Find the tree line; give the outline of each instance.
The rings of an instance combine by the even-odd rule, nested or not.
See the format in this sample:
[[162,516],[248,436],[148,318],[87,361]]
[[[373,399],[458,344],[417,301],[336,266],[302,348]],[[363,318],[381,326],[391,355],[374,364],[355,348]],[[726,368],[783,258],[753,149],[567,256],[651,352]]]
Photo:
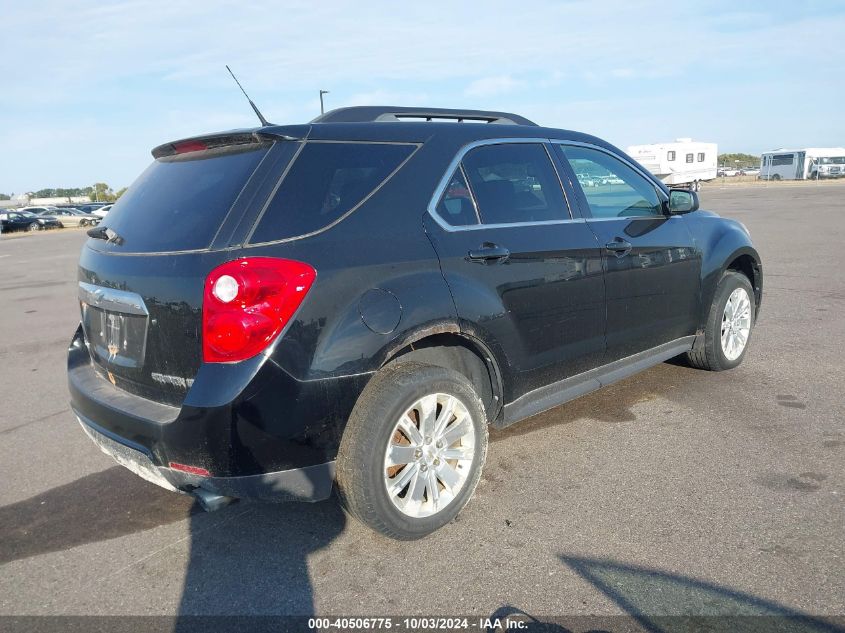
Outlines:
[[758,167],[760,164],[760,156],[752,155],[744,153],[726,153],[718,155],[718,165],[733,167],[739,162],[739,167]]
[[[118,199],[127,189],[127,187],[123,187],[115,191],[106,183],[100,182],[88,187],[64,188],[46,188],[31,192],[26,193],[27,197],[31,198],[66,198],[88,196],[93,201],[108,202],[112,202]],[[15,194],[10,194],[0,193],[0,200],[10,200]]]

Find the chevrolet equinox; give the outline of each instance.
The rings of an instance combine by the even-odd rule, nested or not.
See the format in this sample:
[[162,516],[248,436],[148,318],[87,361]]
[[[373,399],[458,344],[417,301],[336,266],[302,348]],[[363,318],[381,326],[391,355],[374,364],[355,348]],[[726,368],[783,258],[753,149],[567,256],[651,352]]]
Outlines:
[[487,427],[502,428],[681,354],[696,368],[720,371],[742,363],[761,303],[762,263],[743,224],[700,209],[695,192],[669,189],[619,149],[591,135],[542,127],[511,113],[399,107],[355,107],[331,111],[304,125],[266,125],[166,143],[152,150],[154,160],[90,235],[81,252],[77,276],[81,321],[68,350],[68,374],[73,410],[90,439],[119,463],[165,488],[193,495],[209,510],[237,498],[320,501],[336,490],[345,510],[379,532],[398,539],[419,539],[452,520],[473,495],[487,453]]

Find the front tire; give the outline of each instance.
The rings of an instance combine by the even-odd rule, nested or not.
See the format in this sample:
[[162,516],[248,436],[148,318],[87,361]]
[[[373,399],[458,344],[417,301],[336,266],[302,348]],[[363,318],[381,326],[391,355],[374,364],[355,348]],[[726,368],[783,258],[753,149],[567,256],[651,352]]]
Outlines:
[[756,309],[754,293],[750,282],[745,275],[732,271],[726,271],[717,286],[703,335],[698,338],[692,350],[687,353],[688,362],[694,367],[714,371],[731,369],[741,364],[747,351],[755,319]]
[[353,410],[343,436],[337,459],[337,490],[344,508],[352,515],[376,531],[398,540],[414,540],[425,536],[453,520],[470,499],[479,480],[487,449],[487,428],[483,405],[469,379],[454,370],[412,362],[398,362],[382,369],[365,388]]
[[38,231],[42,229],[41,225],[37,222],[33,222],[28,225],[27,224],[26,230],[29,232]]

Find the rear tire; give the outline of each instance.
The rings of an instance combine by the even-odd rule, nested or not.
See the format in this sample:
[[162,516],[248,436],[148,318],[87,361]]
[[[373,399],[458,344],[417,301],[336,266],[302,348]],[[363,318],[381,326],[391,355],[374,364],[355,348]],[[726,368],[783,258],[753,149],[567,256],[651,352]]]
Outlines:
[[356,403],[342,438],[337,460],[337,489],[342,505],[350,514],[378,532],[398,540],[414,540],[425,536],[453,520],[470,499],[479,480],[487,449],[487,428],[483,404],[469,380],[454,370],[412,362],[399,362],[383,368],[369,383]]
[[732,271],[726,271],[717,286],[703,335],[698,337],[694,346],[687,354],[688,363],[696,368],[714,371],[721,371],[733,368],[741,364],[748,349],[755,319],[756,309],[754,293],[750,282],[745,275]]

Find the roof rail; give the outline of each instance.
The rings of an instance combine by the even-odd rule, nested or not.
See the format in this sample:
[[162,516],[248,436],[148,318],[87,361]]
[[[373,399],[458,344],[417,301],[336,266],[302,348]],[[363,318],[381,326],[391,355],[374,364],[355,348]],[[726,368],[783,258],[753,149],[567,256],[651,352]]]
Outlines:
[[439,121],[454,120],[460,122],[483,122],[497,124],[524,125],[536,126],[537,124],[519,115],[505,112],[474,110],[392,106],[357,106],[334,109],[313,119],[312,123],[404,121],[410,120]]

